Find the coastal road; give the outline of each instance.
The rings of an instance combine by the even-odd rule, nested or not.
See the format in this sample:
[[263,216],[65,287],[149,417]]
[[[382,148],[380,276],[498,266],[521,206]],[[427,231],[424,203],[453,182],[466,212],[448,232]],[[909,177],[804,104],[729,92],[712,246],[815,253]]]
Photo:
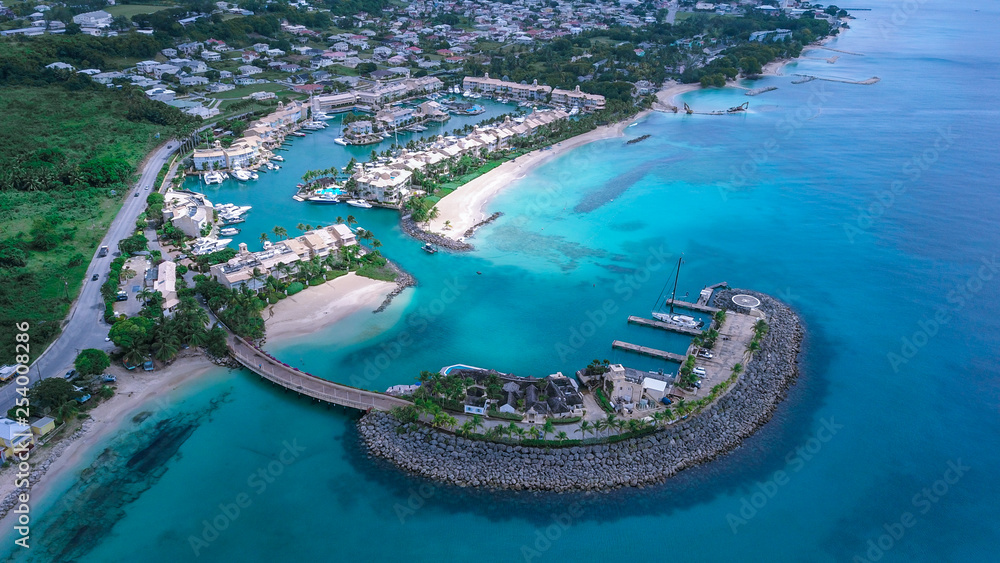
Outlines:
[[[134,232],[137,219],[146,206],[146,196],[152,192],[152,187],[160,170],[179,146],[178,141],[172,140],[154,150],[147,159],[142,169],[139,181],[125,197],[123,205],[100,244],[109,247],[109,255],[99,258],[96,252],[87,270],[82,289],[71,308],[60,335],[32,365],[28,375],[32,384],[43,378],[63,375],[72,368],[78,352],[89,347],[111,351],[114,343],[104,341],[110,328],[103,320],[105,306],[99,289],[106,280],[118,241],[129,236]],[[15,404],[16,386],[11,382],[0,389],[0,412],[5,413]],[[97,281],[90,281],[94,273],[100,276]],[[138,190],[139,196],[133,197]]]

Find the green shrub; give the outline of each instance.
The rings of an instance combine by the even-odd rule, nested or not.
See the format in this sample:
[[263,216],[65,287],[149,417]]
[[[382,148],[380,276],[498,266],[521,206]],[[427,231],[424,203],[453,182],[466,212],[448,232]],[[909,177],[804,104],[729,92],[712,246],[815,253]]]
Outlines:
[[289,284],[287,291],[287,295],[290,296],[302,291],[305,286],[300,282],[296,281]]
[[492,418],[515,421],[523,421],[523,416],[518,414],[501,412],[495,409],[491,409],[487,411],[487,415]]

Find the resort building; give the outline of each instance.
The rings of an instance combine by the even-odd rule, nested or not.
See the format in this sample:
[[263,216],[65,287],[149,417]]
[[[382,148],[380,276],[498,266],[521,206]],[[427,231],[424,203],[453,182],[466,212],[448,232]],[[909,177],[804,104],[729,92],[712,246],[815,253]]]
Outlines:
[[414,119],[414,112],[413,108],[401,107],[397,107],[389,109],[383,110],[376,115],[376,119],[384,124],[385,127],[392,128],[398,127]]
[[195,170],[218,170],[239,167],[247,168],[256,163],[260,155],[259,150],[261,143],[260,137],[243,137],[233,142],[229,148],[222,148],[220,141],[216,141],[211,149],[196,149],[192,156]]
[[580,86],[576,86],[572,91],[568,90],[556,89],[552,90],[551,101],[554,104],[561,104],[567,106],[576,106],[582,109],[591,110],[599,110],[604,108],[605,104],[605,97],[601,95],[581,92]]
[[348,125],[349,133],[355,136],[368,135],[373,133],[373,123],[368,120],[350,122]]
[[202,231],[214,222],[214,206],[203,194],[187,191],[178,191],[168,190],[164,195],[163,214],[164,220],[171,222],[173,226],[188,236],[196,238],[201,236]]
[[238,254],[227,262],[213,265],[210,270],[212,277],[221,284],[230,289],[244,286],[256,291],[263,287],[268,276],[278,279],[282,279],[296,270],[295,264],[302,260],[309,260],[314,257],[325,258],[332,254],[336,255],[341,248],[358,244],[355,235],[346,225],[338,224],[305,232],[303,235],[272,243],[266,242],[261,252],[249,252],[245,243],[240,243]]
[[748,40],[752,42],[775,41],[780,41],[790,37],[792,33],[791,30],[785,29],[776,29],[776,30],[752,32]]
[[409,187],[412,176],[411,171],[384,167],[377,167],[361,172],[354,176],[357,186],[357,190],[360,197],[388,204],[399,204],[409,196]]
[[0,462],[5,462],[9,460],[14,459],[19,452],[30,450],[34,445],[34,436],[30,427],[6,418],[0,418]]
[[470,91],[508,97],[520,101],[526,101],[533,100],[546,101],[552,92],[552,88],[546,85],[541,85],[535,80],[530,84],[525,84],[490,78],[487,72],[484,77],[464,77],[463,82],[463,88]]

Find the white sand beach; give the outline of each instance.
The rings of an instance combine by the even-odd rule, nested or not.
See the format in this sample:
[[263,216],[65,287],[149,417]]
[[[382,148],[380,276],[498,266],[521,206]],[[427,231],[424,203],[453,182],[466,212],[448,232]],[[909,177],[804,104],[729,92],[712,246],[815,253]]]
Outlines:
[[[430,222],[426,230],[454,239],[462,238],[467,230],[487,217],[484,211],[485,206],[503,189],[526,175],[535,168],[573,149],[598,140],[622,136],[626,127],[632,123],[642,120],[650,112],[646,111],[626,121],[600,127],[588,132],[568,139],[548,149],[540,149],[526,154],[504,163],[496,168],[474,179],[440,200],[436,206],[438,210],[438,217]],[[445,228],[445,221],[450,221],[450,228]]]
[[367,308],[374,310],[395,287],[395,283],[376,280],[359,276],[353,272],[318,286],[310,287],[267,308],[263,313],[265,319],[267,340],[271,342],[292,338],[314,332],[360,310]]

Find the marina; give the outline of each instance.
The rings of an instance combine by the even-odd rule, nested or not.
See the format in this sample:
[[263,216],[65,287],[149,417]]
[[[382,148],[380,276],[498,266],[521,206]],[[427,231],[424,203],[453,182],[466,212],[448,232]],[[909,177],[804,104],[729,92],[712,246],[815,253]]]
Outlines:
[[634,344],[617,340],[613,340],[611,348],[631,352],[650,357],[678,363],[682,363],[686,360],[686,356],[674,353]]
[[628,316],[628,323],[643,326],[651,327],[691,336],[698,336],[702,334],[701,330],[694,328],[682,326],[674,323],[665,322],[636,316]]

